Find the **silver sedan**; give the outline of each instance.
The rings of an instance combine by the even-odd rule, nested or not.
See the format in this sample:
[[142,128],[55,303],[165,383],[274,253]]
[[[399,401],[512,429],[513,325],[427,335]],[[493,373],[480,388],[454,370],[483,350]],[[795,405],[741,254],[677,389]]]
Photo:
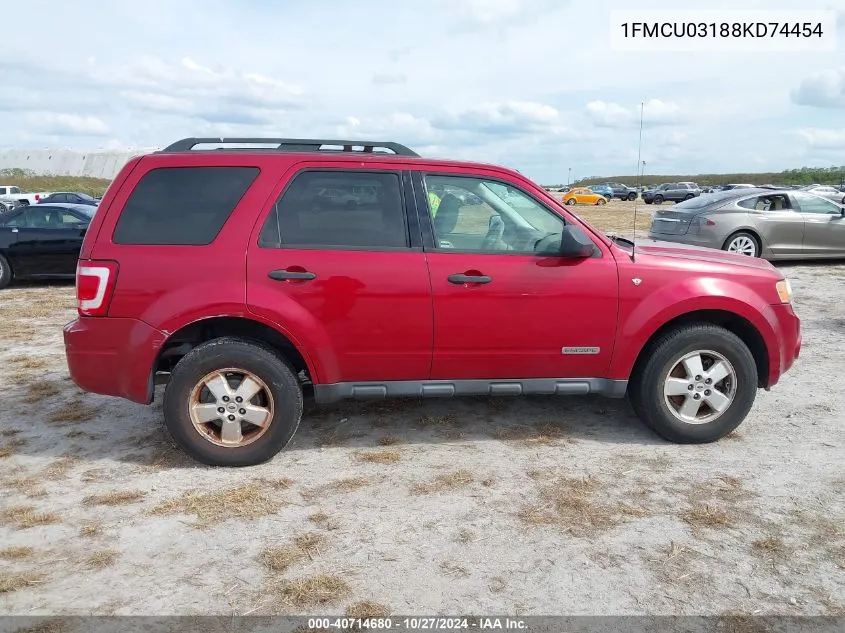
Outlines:
[[649,233],[649,239],[708,247],[771,260],[836,258],[845,257],[845,205],[808,191],[759,189],[736,189],[694,198],[655,213]]
[[845,191],[844,189],[832,186],[816,185],[802,188],[803,191],[807,191],[814,194],[819,195],[839,203],[845,205]]

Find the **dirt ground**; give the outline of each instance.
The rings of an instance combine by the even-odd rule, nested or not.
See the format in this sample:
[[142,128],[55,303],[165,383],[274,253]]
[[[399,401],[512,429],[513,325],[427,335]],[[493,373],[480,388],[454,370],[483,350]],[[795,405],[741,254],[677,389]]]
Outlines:
[[[793,284],[806,340],[798,363],[771,392],[760,392],[751,416],[731,437],[707,446],[676,446],[660,440],[636,420],[627,402],[592,398],[477,399],[351,403],[319,409],[310,404],[293,445],[265,466],[236,470],[204,468],[190,461],[169,443],[158,404],[148,407],[80,392],[67,377],[60,328],[75,316],[72,284],[16,285],[0,296],[0,365],[6,387],[0,411],[0,613],[21,615],[128,614],[515,614],[845,614],[845,425],[845,392],[832,387],[845,359],[845,264],[783,265]],[[601,209],[577,209],[606,229],[630,226],[629,203],[615,203]]]

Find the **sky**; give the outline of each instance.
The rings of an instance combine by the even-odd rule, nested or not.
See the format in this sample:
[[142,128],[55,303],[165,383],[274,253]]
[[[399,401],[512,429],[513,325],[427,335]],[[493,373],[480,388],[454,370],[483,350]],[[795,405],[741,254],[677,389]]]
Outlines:
[[[547,185],[589,176],[636,174],[638,154],[648,174],[686,174],[778,170],[803,166],[845,165],[845,0],[804,0],[799,10],[837,10],[837,49],[824,52],[728,52],[717,47],[697,52],[629,52],[611,46],[612,11],[709,9],[717,12],[740,8],[761,14],[776,9],[797,9],[794,1],[574,0],[113,0],[27,1],[4,8],[4,39],[0,54],[0,148],[156,148],[188,136],[269,136],[394,140],[428,156],[484,161],[509,166]],[[643,102],[642,145],[638,125]]]

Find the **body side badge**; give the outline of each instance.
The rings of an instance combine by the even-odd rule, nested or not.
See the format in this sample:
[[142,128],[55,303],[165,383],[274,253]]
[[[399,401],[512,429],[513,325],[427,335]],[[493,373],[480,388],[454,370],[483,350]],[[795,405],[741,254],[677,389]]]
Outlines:
[[642,280],[643,279],[637,278],[632,278],[632,282],[635,286],[639,286],[641,284]]

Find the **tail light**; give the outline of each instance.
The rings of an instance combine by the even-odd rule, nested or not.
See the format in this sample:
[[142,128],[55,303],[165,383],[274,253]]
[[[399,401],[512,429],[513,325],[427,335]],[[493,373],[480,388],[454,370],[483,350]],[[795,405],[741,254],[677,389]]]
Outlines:
[[79,315],[93,317],[106,316],[116,283],[118,268],[117,262],[111,261],[89,261],[78,262],[76,277],[76,289]]
[[717,224],[712,219],[708,218],[707,217],[705,224],[708,226],[714,226]]
[[40,201],[40,194],[36,194],[35,193],[34,198],[36,201],[36,202]]

